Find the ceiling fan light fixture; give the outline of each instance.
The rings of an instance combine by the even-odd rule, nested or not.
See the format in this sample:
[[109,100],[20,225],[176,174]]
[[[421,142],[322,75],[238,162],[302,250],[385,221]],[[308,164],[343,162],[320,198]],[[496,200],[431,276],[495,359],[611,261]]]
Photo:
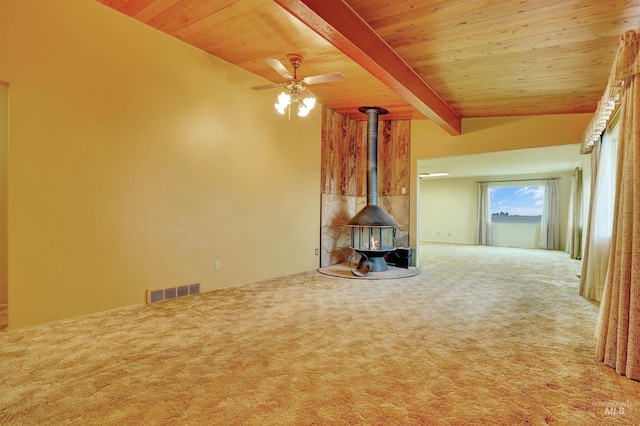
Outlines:
[[286,92],[281,92],[281,93],[278,97],[278,103],[274,104],[276,110],[282,115],[284,115],[287,107],[291,102],[291,96],[285,93]]
[[[290,116],[290,107],[292,103],[298,103],[298,116],[303,117],[307,116],[311,110],[315,107],[316,102],[316,98],[312,91],[305,86],[310,85],[344,80],[344,76],[338,72],[309,76],[299,80],[297,76],[297,71],[303,59],[301,55],[297,54],[288,54],[288,58],[294,70],[292,75],[287,69],[279,60],[272,58],[267,58],[265,61],[277,72],[289,81],[282,83],[277,83],[253,87],[252,89],[257,90],[268,89],[276,87],[285,87],[290,93],[282,92],[278,97],[278,102],[273,105],[279,114],[283,115],[288,111]],[[302,94],[307,95],[303,97]]]
[[303,117],[307,116],[311,110],[312,109],[313,109],[316,103],[316,98],[314,97],[307,97],[302,100],[302,103],[299,102],[299,107],[298,116]]

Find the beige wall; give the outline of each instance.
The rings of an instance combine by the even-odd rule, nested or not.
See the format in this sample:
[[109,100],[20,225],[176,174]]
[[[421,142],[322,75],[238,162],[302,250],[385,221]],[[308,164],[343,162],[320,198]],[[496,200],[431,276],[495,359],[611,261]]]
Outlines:
[[421,179],[420,184],[420,214],[419,219],[420,241],[457,243],[472,244],[474,232],[476,212],[477,188],[476,179]]
[[552,115],[517,117],[462,119],[462,134],[458,136],[450,136],[430,120],[412,120],[412,160],[424,159],[483,153],[580,143],[584,132],[592,116],[591,114],[574,114],[570,115]]
[[[317,268],[319,243],[320,107],[305,119],[281,117],[272,110],[276,92],[249,90],[266,81],[180,42],[93,1],[39,1],[3,0],[0,4],[0,79],[10,83],[8,185],[9,328],[17,328],[145,302],[145,290],[200,281],[204,291]],[[221,270],[214,271],[215,260],[221,261]]]
[[7,305],[7,282],[8,278],[7,269],[7,151],[8,101],[8,88],[0,80],[0,305]]
[[[420,227],[420,241],[474,244],[475,221],[477,216],[477,180],[487,181],[547,178],[554,177],[559,177],[560,212],[561,221],[560,226],[560,246],[563,251],[566,246],[566,235],[572,171],[546,175],[539,174],[498,176],[484,176],[471,178],[429,179],[420,180]],[[515,246],[527,248],[534,248],[539,247],[539,235],[540,225],[529,224],[495,223],[492,227],[492,245],[501,246]],[[520,185],[517,181],[513,185]]]
[[572,115],[556,115],[492,118],[462,119],[462,134],[458,136],[450,136],[430,120],[412,120],[411,175],[416,184],[411,186],[410,245],[416,249],[416,259],[420,259],[418,243],[421,234],[419,220],[421,214],[420,191],[417,162],[423,159],[445,157],[511,150],[580,143],[584,131],[591,118],[591,114],[576,114]]

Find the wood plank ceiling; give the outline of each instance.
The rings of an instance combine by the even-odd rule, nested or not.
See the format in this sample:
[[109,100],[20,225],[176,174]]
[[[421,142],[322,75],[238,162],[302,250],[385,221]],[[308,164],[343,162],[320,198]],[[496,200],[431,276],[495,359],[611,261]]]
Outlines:
[[[620,37],[625,31],[640,28],[640,2],[618,0],[395,0],[96,0],[133,18],[275,83],[284,81],[263,59],[277,58],[287,65],[287,53],[298,53],[305,57],[298,75],[305,76],[340,71],[346,78],[342,81],[311,86],[321,104],[358,120],[367,118],[356,110],[361,105],[380,105],[391,111],[385,119],[433,119],[451,134],[459,134],[461,118],[579,113],[593,112],[604,90]],[[375,38],[381,38],[382,44],[372,43]]]

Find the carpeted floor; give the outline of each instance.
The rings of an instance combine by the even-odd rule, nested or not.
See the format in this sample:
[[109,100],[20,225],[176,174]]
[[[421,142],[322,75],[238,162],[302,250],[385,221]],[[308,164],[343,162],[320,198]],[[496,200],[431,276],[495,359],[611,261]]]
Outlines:
[[421,275],[399,280],[359,280],[331,277],[312,271],[147,306],[139,306],[25,330],[0,333],[0,424],[21,425],[446,425],[552,425],[640,424],[640,383],[624,378],[594,359],[594,329],[598,307],[577,295],[580,264],[561,252],[436,244],[423,246]]

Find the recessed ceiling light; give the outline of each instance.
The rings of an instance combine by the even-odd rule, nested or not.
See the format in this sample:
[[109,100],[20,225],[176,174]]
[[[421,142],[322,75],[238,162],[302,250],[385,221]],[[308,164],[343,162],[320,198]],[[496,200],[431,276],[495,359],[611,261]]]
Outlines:
[[422,178],[434,177],[447,176],[449,175],[449,173],[443,172],[441,173],[419,173],[419,177]]

